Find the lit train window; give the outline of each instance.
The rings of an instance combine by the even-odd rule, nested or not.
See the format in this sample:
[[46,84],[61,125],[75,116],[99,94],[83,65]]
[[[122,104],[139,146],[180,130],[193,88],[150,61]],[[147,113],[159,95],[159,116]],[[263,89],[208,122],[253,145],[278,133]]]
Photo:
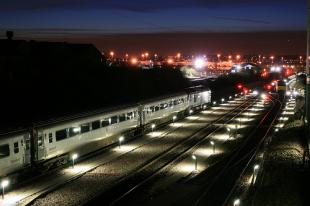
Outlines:
[[109,119],[103,119],[105,120],[101,120],[101,127],[105,127],[110,125],[110,123]]
[[95,130],[100,128],[100,121],[96,121],[92,122],[92,130]]
[[38,146],[41,147],[43,146],[43,137],[42,136],[38,136]]
[[151,112],[155,112],[155,107],[153,106],[150,107]]
[[81,130],[80,127],[71,127],[73,128],[69,128],[69,137],[72,137],[79,134]]
[[160,108],[161,110],[167,108],[167,103],[164,103],[160,105]]
[[119,114],[119,122],[127,121],[126,120],[126,115],[125,114],[121,114],[120,116]]
[[155,106],[155,112],[160,110],[160,107],[159,106]]
[[81,133],[85,133],[90,131],[90,124],[88,123],[84,124],[83,124],[79,127],[81,127]]
[[8,144],[4,145],[0,145],[0,159],[3,158],[8,157],[10,155],[10,151],[9,146]]
[[19,149],[18,142],[15,142],[14,145],[14,151],[15,155],[17,153],[19,153]]
[[115,116],[111,117],[111,124],[119,123],[118,122],[118,116]]
[[55,135],[56,137],[56,141],[60,141],[67,138],[67,130],[65,129],[57,131],[56,131]]
[[134,117],[133,113],[134,114],[133,112],[129,112],[128,114],[127,112],[127,118],[126,116],[127,120],[129,120],[134,118]]

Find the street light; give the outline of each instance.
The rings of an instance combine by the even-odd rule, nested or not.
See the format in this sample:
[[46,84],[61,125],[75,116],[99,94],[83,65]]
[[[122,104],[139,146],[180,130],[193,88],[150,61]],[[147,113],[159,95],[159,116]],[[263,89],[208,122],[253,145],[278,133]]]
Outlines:
[[239,206],[240,204],[240,199],[235,199],[233,203],[233,206]]
[[71,157],[72,161],[72,168],[74,168],[75,162],[75,161],[78,157],[78,154],[74,153],[74,155],[73,153]]
[[229,100],[233,99],[232,98],[232,96],[229,96]]
[[1,181],[2,193],[2,199],[4,199],[5,188],[9,185],[9,180],[6,179]]
[[192,155],[192,159],[194,160],[195,167],[195,171],[197,171],[197,157],[194,155]]
[[115,53],[112,51],[110,53],[111,58],[113,58]]
[[222,104],[225,100],[223,97],[221,100]]
[[124,140],[124,137],[122,136],[120,137],[119,138],[119,150],[121,147],[121,145]]
[[151,125],[152,133],[155,128],[157,126],[154,124]]
[[253,182],[252,180],[253,184],[254,184],[256,180],[258,171],[259,170],[259,166],[257,163],[253,168]]
[[174,122],[177,118],[177,116],[175,114],[172,119],[173,120],[173,124]]
[[193,112],[192,108],[190,111],[189,109],[189,114],[192,114]]
[[215,154],[215,145],[214,141],[210,141],[211,146],[212,144],[213,150],[213,154]]
[[215,101],[213,101],[213,105],[216,105],[218,103]]

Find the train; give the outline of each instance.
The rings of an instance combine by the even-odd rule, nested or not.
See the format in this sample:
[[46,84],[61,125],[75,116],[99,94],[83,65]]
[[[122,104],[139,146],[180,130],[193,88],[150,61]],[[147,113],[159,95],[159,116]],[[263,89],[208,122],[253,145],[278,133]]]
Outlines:
[[67,163],[70,159],[70,155],[77,153],[81,156],[85,155],[117,143],[119,139],[120,135],[135,137],[139,134],[150,130],[151,125],[165,124],[175,118],[179,118],[196,110],[206,108],[211,102],[211,91],[206,88],[195,88],[180,93],[176,93],[168,96],[147,100],[129,105],[94,111],[64,118],[51,120],[46,122],[40,122],[35,124],[30,128],[20,131],[0,135],[0,178],[17,175],[25,171],[33,171],[33,168],[48,168]]

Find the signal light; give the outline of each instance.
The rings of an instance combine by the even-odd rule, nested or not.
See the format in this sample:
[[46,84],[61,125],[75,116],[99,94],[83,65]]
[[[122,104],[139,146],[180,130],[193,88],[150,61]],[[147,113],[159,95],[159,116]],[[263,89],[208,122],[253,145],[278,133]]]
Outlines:
[[249,92],[249,90],[247,88],[243,88],[243,90],[244,94],[248,94]]
[[238,85],[237,83],[237,87],[240,91],[243,87],[243,86],[240,82]]

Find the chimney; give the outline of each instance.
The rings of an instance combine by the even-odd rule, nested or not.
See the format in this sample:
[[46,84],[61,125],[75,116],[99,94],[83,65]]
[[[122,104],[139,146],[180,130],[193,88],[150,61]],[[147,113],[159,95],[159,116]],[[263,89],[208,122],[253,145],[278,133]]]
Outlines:
[[13,36],[14,36],[14,32],[12,31],[6,31],[6,35],[8,40],[12,40]]

